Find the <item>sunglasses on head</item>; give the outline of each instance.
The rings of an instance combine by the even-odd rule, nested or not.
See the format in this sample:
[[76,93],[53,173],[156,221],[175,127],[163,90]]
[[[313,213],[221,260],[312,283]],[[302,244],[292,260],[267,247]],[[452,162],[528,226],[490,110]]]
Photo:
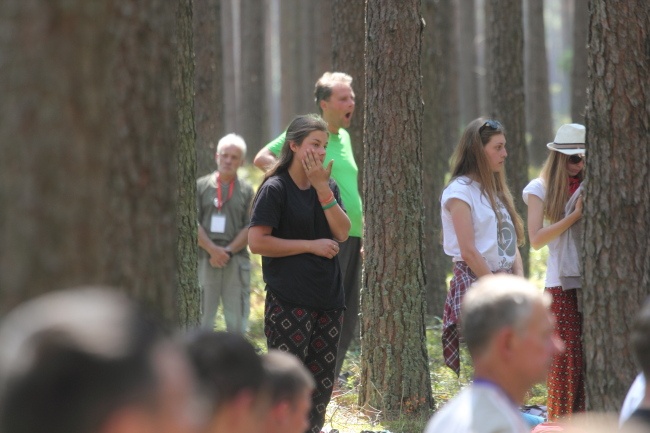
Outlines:
[[584,159],[584,155],[576,154],[574,155],[570,155],[568,159],[570,163],[575,164],[577,164],[583,161]]
[[489,128],[492,130],[498,130],[502,129],[502,125],[498,121],[494,120],[487,120],[479,129],[479,134],[482,133],[485,128]]

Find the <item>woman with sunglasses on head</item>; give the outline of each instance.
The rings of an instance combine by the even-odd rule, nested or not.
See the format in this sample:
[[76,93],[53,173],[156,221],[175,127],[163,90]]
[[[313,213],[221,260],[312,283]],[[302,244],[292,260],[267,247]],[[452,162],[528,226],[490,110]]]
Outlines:
[[[577,291],[574,285],[569,285],[563,277],[562,269],[571,258],[564,253],[566,242],[574,242],[567,232],[582,217],[582,199],[578,190],[584,176],[585,126],[577,124],[565,124],[560,127],[553,142],[546,145],[551,151],[544,164],[539,178],[532,180],[523,191],[523,198],[528,206],[528,233],[531,246],[537,250],[547,245],[549,250],[544,290],[552,295],[551,309],[556,319],[556,329],[565,345],[565,352],[554,357],[547,379],[548,398],[547,402],[549,419],[554,420],[567,415],[585,410],[585,396],[582,369],[582,315],[578,309]],[[569,201],[576,203],[567,213],[565,209]]]
[[460,368],[458,324],[459,326],[461,300],[471,284],[483,275],[501,272],[523,275],[523,268],[518,246],[524,242],[524,232],[522,219],[516,212],[513,199],[505,180],[504,165],[507,156],[505,130],[498,121],[480,118],[469,123],[455,149],[451,162],[451,180],[442,192],[441,206],[444,252],[453,258],[454,265],[453,274],[444,309],[442,338],[445,363],[459,375]]

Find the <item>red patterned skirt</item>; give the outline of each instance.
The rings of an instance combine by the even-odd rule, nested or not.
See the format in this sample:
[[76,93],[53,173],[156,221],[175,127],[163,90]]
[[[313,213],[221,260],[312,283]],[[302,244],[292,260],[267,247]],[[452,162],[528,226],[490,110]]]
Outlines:
[[548,396],[547,403],[549,420],[556,420],[560,418],[567,417],[574,413],[585,411],[585,397],[583,367],[582,329],[582,314],[578,310],[577,289],[564,290],[560,287],[548,287],[544,290],[553,296],[551,309],[556,321],[556,332],[565,344],[565,352],[553,358],[547,379],[547,386]]

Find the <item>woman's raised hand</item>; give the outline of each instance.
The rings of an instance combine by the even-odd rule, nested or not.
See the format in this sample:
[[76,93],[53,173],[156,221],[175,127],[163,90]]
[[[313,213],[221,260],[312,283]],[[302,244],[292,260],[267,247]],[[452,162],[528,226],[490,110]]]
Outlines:
[[325,168],[313,150],[309,149],[302,161],[302,164],[306,174],[310,182],[317,190],[319,186],[327,186],[329,189],[328,182],[331,175],[333,160],[331,160]]

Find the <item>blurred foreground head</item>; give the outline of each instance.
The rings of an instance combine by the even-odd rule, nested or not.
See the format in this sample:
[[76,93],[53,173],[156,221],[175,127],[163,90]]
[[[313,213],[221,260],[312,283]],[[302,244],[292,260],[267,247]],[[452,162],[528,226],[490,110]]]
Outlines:
[[265,425],[264,433],[303,433],[309,429],[309,415],[312,404],[312,394],[315,388],[314,378],[301,361],[292,354],[278,350],[271,349],[268,353],[262,356],[262,360],[269,389],[270,403],[270,408]]
[[225,332],[215,332],[201,328],[187,336],[187,351],[197,379],[200,396],[211,412],[211,418],[205,431],[214,432],[243,433],[257,433],[261,430],[268,407],[268,396],[264,371],[261,359],[252,345],[240,334]]
[[116,291],[92,288],[52,292],[21,305],[7,315],[0,325],[0,430],[4,433],[93,433],[97,432],[116,433],[185,433],[192,432],[190,401],[192,381],[188,364],[181,350],[166,339],[158,325],[143,311]]

